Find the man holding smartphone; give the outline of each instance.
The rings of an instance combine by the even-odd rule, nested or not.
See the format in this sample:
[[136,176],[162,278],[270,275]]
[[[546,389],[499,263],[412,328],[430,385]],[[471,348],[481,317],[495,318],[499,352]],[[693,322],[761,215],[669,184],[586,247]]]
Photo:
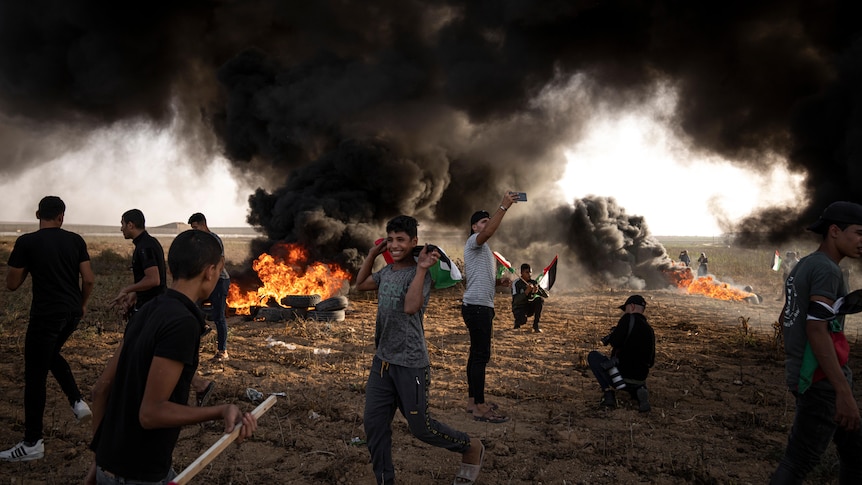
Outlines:
[[[510,419],[500,412],[496,404],[485,401],[484,391],[486,366],[490,359],[493,328],[495,287],[497,283],[496,278],[496,261],[492,251],[487,243],[499,227],[504,216],[511,206],[519,200],[519,193],[508,191],[503,197],[498,209],[492,214],[486,211],[478,211],[473,214],[470,221],[470,235],[465,245],[464,253],[466,288],[463,298],[462,315],[470,334],[470,348],[467,364],[468,400],[467,411],[471,413],[475,420],[493,423],[503,423]],[[512,281],[504,280],[500,283],[509,286]]]

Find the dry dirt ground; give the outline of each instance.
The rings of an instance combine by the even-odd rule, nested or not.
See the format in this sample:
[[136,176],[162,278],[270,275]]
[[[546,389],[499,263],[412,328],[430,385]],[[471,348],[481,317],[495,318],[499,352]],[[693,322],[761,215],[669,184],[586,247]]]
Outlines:
[[[544,334],[512,329],[509,297],[498,294],[492,361],[488,369],[487,393],[512,420],[502,425],[477,422],[464,412],[466,393],[464,370],[469,340],[459,312],[460,289],[434,291],[424,320],[432,364],[432,416],[483,440],[487,450],[480,484],[765,483],[781,455],[793,414],[792,396],[783,389],[783,361],[774,346],[772,326],[781,304],[770,297],[760,305],[715,300],[668,290],[642,291],[648,302],[647,315],[657,336],[657,361],[648,381],[653,412],[640,413],[621,392],[619,409],[599,409],[600,392],[585,362],[586,353],[600,346],[599,340],[619,318],[617,307],[630,293],[597,288],[552,296],[545,305]],[[255,406],[246,398],[246,389],[286,393],[259,422],[258,432],[250,442],[230,447],[191,483],[374,484],[362,424],[365,380],[372,356],[376,301],[372,294],[352,294],[345,322],[256,322],[237,316],[229,318],[231,361],[217,365],[203,363],[200,372],[217,383],[212,403],[234,402],[249,410]],[[49,378],[45,425],[46,458],[28,463],[0,463],[0,483],[57,484],[80,483],[93,456],[86,448],[92,431],[76,423],[56,382]],[[5,448],[19,441],[23,432],[23,349],[28,287],[0,299],[0,385],[0,447]],[[459,455],[428,446],[412,437],[399,414],[393,423],[395,468],[399,483],[450,483],[459,464]],[[84,321],[63,350],[83,390],[88,392],[120,338],[122,330],[108,314],[96,312]],[[221,436],[221,423],[186,427],[174,453],[174,466],[179,472]],[[830,453],[810,479],[812,484],[834,482],[834,453]],[[212,334],[202,343],[202,362],[214,354],[215,342]],[[858,375],[862,359],[855,345],[851,360]],[[125,279],[126,264],[120,259],[114,265]],[[98,274],[107,279],[105,261],[113,261],[108,253]],[[267,337],[286,343],[268,348]],[[739,317],[748,321],[750,331],[745,330]]]

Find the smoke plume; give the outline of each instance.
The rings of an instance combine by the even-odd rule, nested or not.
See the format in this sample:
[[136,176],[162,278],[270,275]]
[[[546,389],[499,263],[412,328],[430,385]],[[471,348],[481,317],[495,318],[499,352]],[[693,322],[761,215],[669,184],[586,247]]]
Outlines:
[[[299,241],[311,245],[319,257],[355,266],[388,217],[406,212],[429,224],[463,228],[474,209],[495,207],[506,189],[526,190],[532,197],[499,240],[523,259],[524,240],[556,249],[598,278],[631,286],[650,285],[666,256],[641,217],[627,215],[612,199],[600,196],[565,202],[552,188],[567,164],[562,154],[597,113],[637,108],[664,90],[672,90],[678,100],[668,124],[694,150],[720,155],[752,171],[765,172],[782,161],[808,176],[797,207],[766,209],[731,229],[745,242],[780,241],[797,235],[831,200],[860,200],[860,141],[862,73],[861,3],[847,0],[709,3],[671,0],[587,2],[343,1],[309,2],[264,0],[245,2],[162,1],[131,3],[41,1],[0,4],[0,110],[7,117],[63,137],[64,127],[93,128],[132,118],[185,126],[202,150],[222,149],[241,172],[266,176],[250,199],[250,220],[270,240]],[[28,163],[27,151],[12,143],[3,145],[0,172],[14,173]],[[644,187],[644,197],[662,187]]]

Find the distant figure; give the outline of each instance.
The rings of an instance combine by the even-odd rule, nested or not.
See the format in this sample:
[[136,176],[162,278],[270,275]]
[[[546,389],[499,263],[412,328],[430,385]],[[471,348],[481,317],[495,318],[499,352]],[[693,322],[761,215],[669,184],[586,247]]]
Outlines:
[[817,250],[798,261],[786,280],[785,303],[778,320],[783,326],[786,385],[796,399],[796,411],[784,454],[771,478],[770,484],[803,483],[809,472],[819,464],[830,443],[834,443],[840,465],[838,475],[842,484],[862,484],[862,468],[859,463],[862,437],[859,403],[854,396],[851,368],[849,364],[850,346],[845,334],[845,311],[834,303],[849,292],[839,265],[844,258],[860,258],[859,248],[862,244],[862,206],[848,202],[835,202],[826,208],[818,220],[806,229],[821,236],[821,242]]
[[792,251],[787,251],[783,265],[782,281],[786,281],[786,280],[790,273],[799,261],[799,259],[796,252]]
[[539,293],[538,282],[531,277],[531,268],[529,264],[525,263],[521,265],[521,273],[520,277],[512,286],[512,310],[514,317],[514,328],[518,329],[527,322],[527,318],[533,316],[533,331],[540,334],[542,331],[539,324],[543,306],[543,299]]
[[43,416],[46,403],[46,390],[47,376],[50,371],[66,396],[76,418],[80,421],[91,416],[91,410],[84,401],[69,365],[60,353],[63,346],[77,327],[84,313],[95,282],[86,243],[81,236],[61,228],[64,220],[65,204],[58,196],[47,196],[40,201],[36,215],[39,220],[39,230],[17,238],[8,260],[7,287],[9,291],[16,291],[30,274],[32,281],[32,299],[24,346],[24,439],[12,448],[0,453],[0,461],[26,461],[44,458],[43,429]]
[[708,267],[708,258],[703,251],[697,261],[699,265],[697,269],[697,276],[700,277],[706,276],[709,272]]
[[[230,286],[230,275],[223,266],[219,281],[214,288],[208,299],[211,303],[211,314],[217,330],[217,351],[211,360],[215,362],[228,360],[229,358],[226,348],[228,330],[225,312],[226,308],[226,300]],[[222,249],[222,254],[224,257],[224,246],[221,238],[209,229],[207,224],[206,217],[201,213],[193,213],[187,221],[193,229],[200,230],[208,233],[215,237]]]
[[682,250],[679,256],[679,258],[680,262],[684,263],[686,267],[690,267],[691,259],[687,252],[687,250]]

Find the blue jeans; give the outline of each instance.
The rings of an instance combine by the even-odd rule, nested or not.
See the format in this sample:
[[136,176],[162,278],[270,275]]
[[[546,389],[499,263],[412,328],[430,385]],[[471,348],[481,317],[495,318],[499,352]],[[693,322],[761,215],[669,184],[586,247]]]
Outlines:
[[486,365],[490,361],[491,351],[491,343],[493,332],[493,321],[495,314],[494,308],[477,305],[462,305],[462,316],[469,331],[470,337],[470,345],[466,371],[468,387],[468,397],[474,398],[476,404],[485,403],[484,392],[485,385]]
[[226,309],[226,299],[230,285],[230,279],[219,279],[208,299],[210,300],[212,306],[211,315],[216,326],[217,334],[217,347],[219,351],[225,351],[228,331],[225,313]]
[[836,396],[834,391],[811,388],[802,394],[796,394],[796,413],[785,453],[770,481],[771,485],[788,484],[801,484],[806,476],[819,462],[831,440],[835,443],[840,462],[839,484],[862,484],[862,431],[851,432],[839,427],[834,420],[836,409]]
[[178,475],[172,468],[166,477],[159,481],[139,481],[126,479],[126,478],[117,476],[110,472],[106,471],[100,467],[97,467],[96,472],[96,481],[97,485],[166,485]]
[[46,391],[47,377],[49,370],[57,381],[71,405],[82,397],[69,365],[60,353],[65,343],[78,326],[81,316],[67,314],[44,317],[31,317],[26,333],[24,351],[24,367],[25,385],[24,393],[25,415],[25,431],[24,440],[31,443],[43,438],[43,416],[46,403]]

